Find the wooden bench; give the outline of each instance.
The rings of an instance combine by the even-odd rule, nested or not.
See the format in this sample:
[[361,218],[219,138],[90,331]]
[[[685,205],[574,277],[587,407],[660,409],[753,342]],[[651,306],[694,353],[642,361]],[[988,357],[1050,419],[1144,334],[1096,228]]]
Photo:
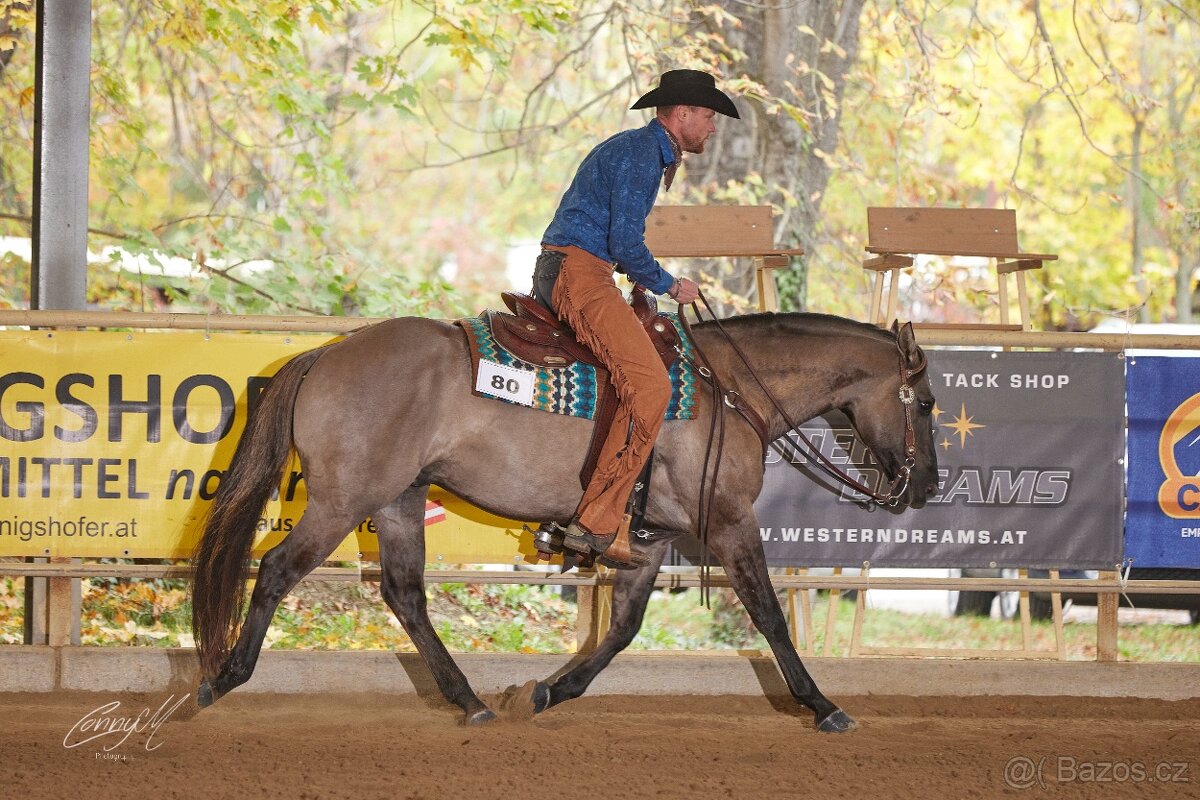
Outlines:
[[772,270],[789,267],[791,258],[803,254],[803,249],[786,249],[777,247],[774,241],[774,231],[771,206],[656,206],[647,219],[645,243],[656,258],[748,257],[753,259],[756,275],[760,310],[778,310],[778,297]]
[[[1008,330],[1028,330],[1031,324],[1024,271],[1043,267],[1043,262],[1057,259],[1057,254],[1023,253],[1018,245],[1015,211],[1010,209],[940,208],[894,208],[868,207],[868,243],[865,250],[873,255],[863,261],[863,268],[876,272],[869,320],[877,324],[886,324],[896,313],[899,270],[913,266],[913,255],[971,256],[995,259],[999,291],[1000,323],[954,327],[983,327]],[[1021,324],[1009,324],[1007,275],[1016,274]],[[881,313],[884,273],[891,273],[886,314]]]

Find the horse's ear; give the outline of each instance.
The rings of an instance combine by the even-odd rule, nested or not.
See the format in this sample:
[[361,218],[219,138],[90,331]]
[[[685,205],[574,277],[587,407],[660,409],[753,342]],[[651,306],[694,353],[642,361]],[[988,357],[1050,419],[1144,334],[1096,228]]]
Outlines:
[[894,319],[892,324],[889,330],[894,334],[898,335],[899,323],[898,319]]
[[893,324],[893,332],[896,332],[899,348],[903,354],[904,353],[909,366],[913,367],[919,359],[919,351],[916,341],[915,333],[911,322],[906,322],[901,326],[898,321]]

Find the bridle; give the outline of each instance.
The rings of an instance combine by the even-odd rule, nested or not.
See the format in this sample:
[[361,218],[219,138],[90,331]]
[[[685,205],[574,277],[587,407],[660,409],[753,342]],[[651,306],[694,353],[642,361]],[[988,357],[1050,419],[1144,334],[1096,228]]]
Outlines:
[[[896,507],[908,488],[916,461],[916,435],[913,409],[917,395],[912,383],[927,369],[927,360],[923,351],[917,347],[918,363],[910,369],[906,357],[897,339],[899,373],[901,383],[897,395],[905,414],[904,452],[905,460],[897,470],[885,494],[878,488],[885,478],[882,474],[874,490],[852,477],[832,462],[800,429],[763,381],[745,354],[716,316],[704,295],[700,293],[699,298],[716,327],[727,341],[758,386],[807,450],[799,452],[837,481],[867,497],[867,508],[873,510],[876,506]],[[778,442],[769,441],[766,424],[760,414],[736,391],[722,388],[708,358],[696,340],[681,308],[680,318],[685,331],[702,363],[695,366],[698,373],[712,386],[715,412],[712,427],[719,427],[716,419],[720,416],[717,463],[712,481],[714,486],[723,446],[724,410],[726,406],[739,412],[755,430],[759,437],[765,453],[767,447],[773,447],[787,460],[796,453],[786,453]],[[693,302],[694,314],[700,319],[699,307]],[[713,432],[710,428],[709,450],[711,451]],[[706,452],[704,475],[710,458]],[[789,445],[800,451],[796,444],[789,441]]]

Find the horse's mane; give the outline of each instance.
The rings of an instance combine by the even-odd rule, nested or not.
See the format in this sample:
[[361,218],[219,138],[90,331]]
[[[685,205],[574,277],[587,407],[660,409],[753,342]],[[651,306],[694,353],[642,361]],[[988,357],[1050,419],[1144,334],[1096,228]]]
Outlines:
[[[895,345],[896,337],[892,332],[868,323],[828,314],[805,312],[764,312],[739,315],[721,320],[722,325],[731,330],[743,331],[750,335],[769,335],[783,333],[794,335],[829,336],[860,336]],[[713,325],[712,321],[700,322],[698,327],[707,328]]]

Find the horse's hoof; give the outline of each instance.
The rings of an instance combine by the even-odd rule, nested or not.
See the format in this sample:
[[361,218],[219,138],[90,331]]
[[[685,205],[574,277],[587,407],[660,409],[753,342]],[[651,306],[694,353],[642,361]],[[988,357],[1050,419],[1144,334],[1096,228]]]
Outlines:
[[550,705],[551,698],[549,686],[545,682],[538,681],[533,689],[532,698],[533,714],[538,714],[547,709]]
[[473,713],[464,716],[463,724],[467,726],[475,726],[484,724],[492,721],[496,719],[496,714],[490,709],[484,708]]
[[816,724],[818,731],[825,733],[847,733],[856,729],[857,724],[850,716],[840,709],[836,709]]
[[208,681],[203,681],[197,689],[196,698],[197,705],[201,708],[205,708],[211,705],[215,700],[212,688]]

